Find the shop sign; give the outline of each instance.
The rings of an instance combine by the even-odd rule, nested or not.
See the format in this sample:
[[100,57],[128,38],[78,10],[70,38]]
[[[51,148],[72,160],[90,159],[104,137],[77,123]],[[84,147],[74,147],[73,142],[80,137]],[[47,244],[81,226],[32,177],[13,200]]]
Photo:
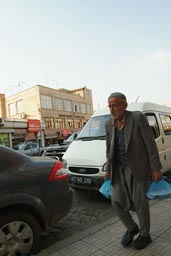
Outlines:
[[61,130],[62,135],[65,137],[69,136],[71,133],[71,132],[70,128],[65,128]]
[[29,132],[40,132],[41,130],[41,125],[40,120],[32,119],[28,119],[27,125],[28,131]]
[[36,138],[34,131],[33,133],[29,132],[31,133],[26,133],[25,139],[27,140],[25,141],[30,140],[35,140]]

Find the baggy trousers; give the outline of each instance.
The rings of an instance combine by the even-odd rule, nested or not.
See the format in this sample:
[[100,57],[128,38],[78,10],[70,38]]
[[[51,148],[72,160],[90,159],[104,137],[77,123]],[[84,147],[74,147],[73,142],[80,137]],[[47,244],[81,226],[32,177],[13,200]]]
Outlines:
[[150,231],[150,219],[149,204],[148,200],[146,196],[146,192],[148,187],[148,181],[138,182],[134,178],[130,169],[127,165],[126,167],[119,167],[118,169],[119,173],[117,181],[116,181],[112,187],[112,195],[111,202],[113,207],[116,211],[121,221],[129,231],[133,230],[135,226],[135,222],[133,219],[130,210],[135,211],[137,215],[139,223],[139,234],[142,236],[148,236]]

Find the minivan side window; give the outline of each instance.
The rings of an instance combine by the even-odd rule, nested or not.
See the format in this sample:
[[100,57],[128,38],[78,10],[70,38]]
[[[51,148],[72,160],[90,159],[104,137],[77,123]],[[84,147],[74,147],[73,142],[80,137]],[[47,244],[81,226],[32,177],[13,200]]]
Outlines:
[[32,144],[32,148],[37,148],[37,144]]
[[164,132],[165,135],[171,135],[171,117],[168,115],[164,114],[160,114],[160,117]]
[[152,131],[155,139],[159,137],[160,136],[160,132],[158,123],[156,117],[154,113],[146,113],[145,115]]

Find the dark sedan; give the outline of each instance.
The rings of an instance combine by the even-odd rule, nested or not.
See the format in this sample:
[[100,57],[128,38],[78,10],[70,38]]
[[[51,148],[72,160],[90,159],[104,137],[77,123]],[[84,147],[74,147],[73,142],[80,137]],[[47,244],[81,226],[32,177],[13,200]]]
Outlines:
[[66,173],[63,168],[62,163],[53,159],[40,157],[32,158],[4,146],[0,146],[0,255],[29,255],[38,251],[42,232],[46,230],[48,226],[55,224],[68,213],[72,205],[73,197],[73,193],[68,184],[68,178]]
[[60,159],[58,160],[62,161],[62,158],[65,152],[73,141],[76,139],[79,132],[75,132],[70,136],[63,142],[57,145],[53,146],[53,145],[49,147],[46,148],[44,153],[43,156],[46,156],[51,157],[56,159]]

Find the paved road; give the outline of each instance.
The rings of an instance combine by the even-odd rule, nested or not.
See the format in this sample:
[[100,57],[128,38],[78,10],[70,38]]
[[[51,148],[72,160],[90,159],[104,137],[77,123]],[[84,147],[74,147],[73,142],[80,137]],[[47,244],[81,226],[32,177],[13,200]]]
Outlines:
[[62,219],[58,224],[50,228],[48,232],[44,234],[42,242],[41,249],[46,248],[50,245],[54,244],[55,242],[59,241],[68,236],[72,235],[81,230],[84,230],[89,227],[95,224],[104,220],[105,219],[115,214],[111,206],[110,200],[103,197],[98,191],[73,190],[74,194],[73,206],[67,216]]
[[[115,215],[115,214],[111,206],[110,200],[103,197],[99,192],[95,191],[77,190],[73,190],[74,194],[73,206],[67,216],[62,219],[58,224],[50,228],[48,232],[43,235],[41,249],[47,248],[51,245],[61,240],[78,232],[96,224],[103,221],[103,220]],[[167,180],[171,183],[171,172],[169,172],[166,174],[168,178]]]

